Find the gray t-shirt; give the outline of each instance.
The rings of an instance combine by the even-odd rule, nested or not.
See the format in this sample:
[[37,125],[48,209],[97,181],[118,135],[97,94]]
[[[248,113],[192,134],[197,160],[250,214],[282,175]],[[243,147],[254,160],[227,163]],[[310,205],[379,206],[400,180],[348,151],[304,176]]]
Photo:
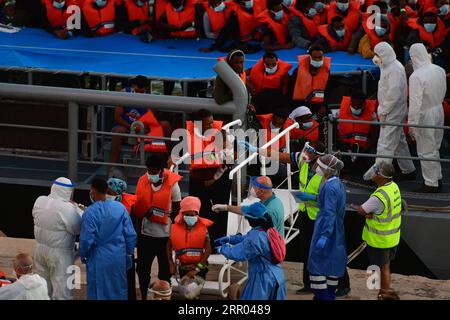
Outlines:
[[361,206],[366,213],[371,214],[379,215],[383,213],[384,209],[384,205],[379,198],[375,197],[376,196],[371,196],[365,203],[361,205]]

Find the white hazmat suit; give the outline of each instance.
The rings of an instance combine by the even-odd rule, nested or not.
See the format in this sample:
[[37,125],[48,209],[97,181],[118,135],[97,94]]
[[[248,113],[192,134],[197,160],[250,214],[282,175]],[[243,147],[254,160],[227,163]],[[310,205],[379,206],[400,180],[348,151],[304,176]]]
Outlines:
[[55,300],[62,300],[73,299],[72,293],[67,284],[67,280],[72,274],[71,272],[67,273],[68,267],[74,264],[75,255],[74,251],[75,237],[80,233],[81,221],[81,211],[76,204],[70,202],[74,189],[70,180],[66,178],[57,178],[53,184],[49,196],[40,196],[36,201],[33,208],[34,228],[34,232],[37,245],[35,252],[34,261],[37,273],[47,281],[49,297]]
[[46,280],[37,274],[27,274],[21,276],[17,281],[12,284],[7,285],[0,287],[0,300],[49,300],[47,285]]
[[[407,115],[407,81],[404,67],[396,58],[396,54],[390,45],[385,42],[381,42],[374,47],[375,54],[381,59],[380,68],[380,79],[378,85],[378,115],[381,122],[394,122],[399,124],[403,123]],[[395,126],[386,126],[381,126],[377,148],[377,155],[394,156],[405,156],[409,158],[410,154],[403,127]],[[414,163],[410,160],[406,160],[398,159],[399,166],[403,174],[411,173],[415,171]],[[382,161],[391,163],[393,159],[383,158],[377,158],[378,165]]]
[[[444,118],[443,103],[446,91],[446,75],[444,69],[436,65],[432,64],[425,46],[420,43],[411,45],[410,54],[414,70],[409,80],[409,106],[408,123],[416,125],[439,126],[444,126]],[[439,151],[443,137],[443,130],[430,129],[426,128],[410,128],[410,133],[416,140],[418,156],[423,157],[439,159],[440,156]],[[433,187],[438,187],[438,180],[442,180],[442,174],[440,162],[430,161],[421,161],[422,174],[426,185]]]

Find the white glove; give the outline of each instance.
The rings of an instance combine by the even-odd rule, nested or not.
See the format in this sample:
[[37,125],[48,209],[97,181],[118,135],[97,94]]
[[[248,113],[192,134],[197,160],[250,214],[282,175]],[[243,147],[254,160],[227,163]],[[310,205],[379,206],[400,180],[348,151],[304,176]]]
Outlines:
[[379,121],[382,122],[386,122],[386,115],[379,114]]
[[225,204],[216,204],[212,206],[212,210],[216,212],[228,211],[227,210],[227,205]]

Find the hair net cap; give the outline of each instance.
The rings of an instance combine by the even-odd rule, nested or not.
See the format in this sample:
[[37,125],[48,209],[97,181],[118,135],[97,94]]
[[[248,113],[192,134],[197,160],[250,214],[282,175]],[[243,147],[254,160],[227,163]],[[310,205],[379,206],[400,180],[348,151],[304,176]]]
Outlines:
[[260,202],[256,202],[256,203],[246,206],[242,206],[241,209],[245,216],[247,217],[256,219],[263,218],[265,213],[267,212],[267,208],[264,204]]
[[293,110],[289,116],[290,119],[294,120],[298,117],[305,116],[303,115],[308,115],[312,114],[312,113],[308,107],[304,106],[301,106]]
[[109,188],[114,191],[117,195],[121,195],[122,194],[127,190],[127,186],[126,182],[118,178],[109,178],[107,182]]
[[201,202],[199,198],[191,196],[188,196],[183,199],[182,200],[180,204],[180,212],[182,213],[188,211],[195,211],[198,213],[200,212],[201,204]]
[[335,156],[330,154],[326,154],[326,155],[320,157],[318,161],[318,165],[323,166],[322,165],[326,167],[325,169],[327,169],[333,171],[338,171],[343,169],[344,167],[344,163]]

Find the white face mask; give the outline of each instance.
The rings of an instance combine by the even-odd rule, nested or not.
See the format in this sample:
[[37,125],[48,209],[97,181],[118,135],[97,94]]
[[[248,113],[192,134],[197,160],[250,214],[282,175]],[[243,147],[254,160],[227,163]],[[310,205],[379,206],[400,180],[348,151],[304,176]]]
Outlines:
[[351,106],[350,108],[353,115],[356,116],[360,116],[362,112],[362,109],[358,109],[354,108]]
[[324,171],[323,170],[320,166],[317,166],[315,170],[316,174],[318,174],[320,176],[324,177],[325,175]]
[[434,23],[427,23],[429,24],[425,24],[423,25],[425,29],[428,33],[430,33],[434,32],[436,28],[436,24]]
[[344,37],[345,33],[345,29],[341,29],[343,30],[335,30],[336,33],[338,37],[342,37],[340,38]]
[[245,8],[249,9],[253,8],[253,0],[248,0],[250,1],[245,1],[244,4],[245,4]]
[[59,2],[53,1],[53,7],[57,9],[62,9],[65,5],[65,1],[61,2]]
[[347,11],[349,7],[349,3],[342,3],[338,2],[337,5],[338,10],[344,12],[342,11]]
[[449,4],[444,4],[446,5],[442,5],[439,9],[439,15],[446,16],[449,12]]
[[318,12],[320,13],[323,12],[324,8],[325,8],[325,4],[321,2],[315,2],[314,7],[317,11]]
[[381,37],[385,35],[387,30],[384,28],[377,26],[375,26],[375,31],[378,36]]
[[284,6],[289,7],[293,4],[293,0],[283,0],[283,2]]
[[302,128],[304,129],[308,129],[312,127],[313,126],[313,122],[312,121],[310,122],[306,122],[302,124]]
[[275,127],[271,121],[270,124],[270,128],[272,133],[274,133],[278,134],[280,130],[280,128]]
[[95,0],[96,5],[99,7],[103,7],[107,4],[107,0]]
[[268,74],[273,74],[277,71],[278,65],[275,65],[275,66],[271,68],[267,67],[265,67],[265,72]]
[[280,21],[282,19],[283,15],[283,10],[281,10],[274,12],[275,11],[271,11],[274,15],[274,19],[278,21]]
[[155,184],[160,181],[160,179],[159,174],[155,175],[151,175],[148,173],[147,172],[148,179],[151,183]]
[[310,56],[310,62],[311,66],[315,68],[319,68],[323,66],[323,59],[320,61],[313,60]]
[[174,8],[174,9],[176,12],[180,12],[183,11],[184,7],[184,6],[182,3],[178,8]]
[[183,218],[186,224],[191,227],[195,225],[196,224],[198,220],[198,216],[188,216],[184,215]]
[[225,10],[226,6],[224,2],[221,2],[219,5],[214,8],[214,11],[217,12],[223,12],[221,11]]

